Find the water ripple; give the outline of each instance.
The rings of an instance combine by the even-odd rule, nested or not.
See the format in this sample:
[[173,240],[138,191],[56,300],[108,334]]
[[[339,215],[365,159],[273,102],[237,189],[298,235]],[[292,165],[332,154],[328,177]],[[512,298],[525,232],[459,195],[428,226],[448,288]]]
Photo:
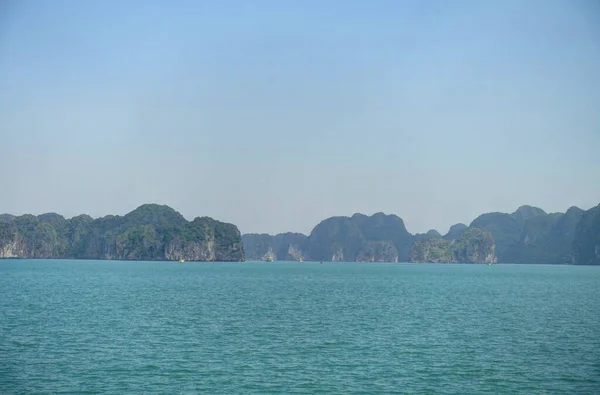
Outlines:
[[7,261],[0,264],[0,394],[99,394],[176,393],[189,394],[318,394],[341,393],[370,394],[419,393],[462,394],[472,393],[509,394],[526,393],[583,394],[600,393],[600,314],[600,268],[567,266],[457,265],[312,264],[308,263],[184,264],[147,262]]

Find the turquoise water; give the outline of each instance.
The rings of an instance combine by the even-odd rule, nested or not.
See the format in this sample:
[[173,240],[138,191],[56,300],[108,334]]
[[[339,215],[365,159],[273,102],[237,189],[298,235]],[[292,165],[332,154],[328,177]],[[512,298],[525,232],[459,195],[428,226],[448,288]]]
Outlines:
[[187,263],[64,261],[18,261],[0,261],[0,394],[68,393],[79,394],[199,393],[216,394],[342,394],[436,393],[445,394],[491,393],[556,393],[573,394],[600,393],[600,267],[509,265],[447,265],[303,263]]

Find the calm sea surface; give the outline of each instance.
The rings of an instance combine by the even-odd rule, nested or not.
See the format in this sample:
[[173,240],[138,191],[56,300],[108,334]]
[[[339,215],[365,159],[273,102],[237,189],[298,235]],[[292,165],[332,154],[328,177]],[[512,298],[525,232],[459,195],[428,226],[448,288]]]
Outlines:
[[72,393],[77,394],[205,393],[210,394],[329,394],[356,393],[367,394],[414,393],[466,394],[473,393],[600,394],[600,267],[512,265],[448,265],[304,263],[201,263],[54,261],[0,261],[0,394]]

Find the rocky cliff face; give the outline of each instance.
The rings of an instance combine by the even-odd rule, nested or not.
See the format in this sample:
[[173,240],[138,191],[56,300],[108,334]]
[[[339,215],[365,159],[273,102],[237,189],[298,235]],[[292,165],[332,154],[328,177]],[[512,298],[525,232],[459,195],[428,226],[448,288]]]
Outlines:
[[513,214],[499,213],[482,214],[471,223],[470,227],[483,229],[489,231],[492,235],[496,244],[496,249],[499,261],[507,263],[531,263],[552,264],[569,263],[572,259],[572,245],[577,224],[584,211],[576,207],[572,207],[565,213],[556,213],[548,214],[541,209],[530,206],[521,206]]
[[242,237],[246,258],[250,260],[296,261],[307,259],[305,252],[307,236],[299,233],[284,233],[272,236],[267,234],[244,234]]
[[108,216],[94,220],[90,216],[83,215],[67,220],[57,214],[46,214],[38,216],[26,215],[6,220],[0,221],[0,257],[42,258],[109,259],[122,260],[175,260],[184,259],[190,261],[244,261],[244,255],[240,232],[234,225],[220,222],[207,217],[197,218],[190,222],[170,207],[150,204],[141,206],[125,216]]
[[495,247],[493,238],[489,232],[474,228],[465,231],[459,240],[448,240],[441,238],[430,238],[417,241],[412,247],[411,252],[410,261],[421,263],[425,262],[434,263],[496,263]]
[[392,241],[368,241],[357,255],[356,260],[358,262],[398,262],[398,250]]
[[291,260],[300,261],[304,260],[304,253],[303,253],[301,245],[297,244],[290,244],[288,247],[286,258],[288,258]]
[[27,248],[22,237],[16,233],[15,229],[4,223],[0,222],[0,258],[17,258],[25,256],[27,252]]
[[307,254],[312,260],[363,261],[383,261],[394,262],[407,260],[414,237],[406,230],[403,220],[395,215],[387,215],[383,213],[377,213],[371,216],[360,214],[355,214],[351,217],[334,217],[324,220],[313,229],[307,243]]
[[461,238],[457,243],[452,243],[453,257],[455,262],[468,263],[497,263],[497,258],[495,254],[495,244],[492,235],[488,232],[477,229],[469,229],[463,233]]
[[501,262],[514,262],[515,247],[519,240],[522,226],[511,214],[503,213],[489,213],[478,216],[468,227],[480,229],[490,232],[495,242],[497,258]]
[[49,223],[39,221],[34,215],[24,215],[11,219],[13,220],[0,222],[0,258],[20,258],[24,257],[39,258],[52,258],[58,255],[65,248],[60,241],[56,231]]
[[573,244],[573,248],[572,263],[579,265],[600,265],[600,205],[584,212],[576,228]]
[[271,236],[267,234],[246,234],[242,236],[247,259],[266,260],[269,256],[276,260],[350,261],[373,262],[397,262],[402,260],[406,261],[413,241],[413,236],[407,232],[402,219],[394,215],[386,215],[380,212],[371,216],[356,213],[351,217],[332,217],[325,220],[316,226],[308,237],[298,233],[288,233]]
[[[513,213],[489,213],[480,215],[469,226],[462,224],[453,225],[445,236],[434,230],[412,236],[405,228],[403,220],[397,216],[378,213],[371,216],[356,213],[350,217],[331,217],[317,224],[309,236],[289,233],[273,236],[262,234],[249,234],[243,236],[247,256],[251,259],[293,260],[385,262],[412,261],[425,262],[492,263],[497,261],[504,263],[542,263],[546,264],[569,263],[573,260],[573,246],[577,225],[582,217],[584,211],[574,206],[565,213],[547,213],[533,206],[521,206]],[[585,249],[581,249],[577,261],[582,263]],[[580,240],[584,239],[582,230]]]

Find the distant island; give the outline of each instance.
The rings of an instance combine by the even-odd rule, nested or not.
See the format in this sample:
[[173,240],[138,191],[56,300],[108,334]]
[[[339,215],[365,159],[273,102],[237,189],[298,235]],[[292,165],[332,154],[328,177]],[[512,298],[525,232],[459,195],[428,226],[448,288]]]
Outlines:
[[56,213],[43,214],[38,216],[30,215],[14,216],[7,214],[0,215],[0,258],[36,258],[49,259],[55,258],[76,259],[137,260],[244,261],[244,255],[240,232],[235,225],[220,222],[208,217],[199,217],[189,222],[179,213],[168,206],[152,204],[146,204],[123,216],[109,215],[95,220],[86,214],[67,219]]
[[110,216],[94,219],[85,214],[68,219],[55,213],[15,216],[8,214],[0,214],[0,258],[83,259],[177,261],[224,261],[241,262],[245,260],[287,261],[405,262],[428,263],[472,263],[476,264],[513,263],[600,265],[600,205],[586,211],[573,206],[564,213],[547,213],[540,208],[524,205],[512,213],[488,213],[478,216],[469,225],[455,224],[444,236],[434,229],[422,234],[410,234],[398,215],[379,213],[369,216],[357,213],[349,217],[340,216],[328,218],[317,224],[308,236],[300,233],[264,234],[241,234],[235,225],[218,221],[208,217],[199,217],[189,222],[178,212],[168,206],[152,204],[146,204],[123,216]]
[[285,233],[272,236],[267,234],[244,234],[242,238],[247,259],[260,260],[278,260],[386,262],[471,263],[512,263],[557,264],[600,265],[600,205],[586,211],[573,206],[564,213],[548,213],[536,207],[524,205],[512,213],[488,213],[480,215],[468,225],[462,224],[453,225],[447,234],[443,236],[434,229],[424,234],[410,234],[399,216],[377,213],[371,216],[356,213],[350,217],[331,217],[318,224],[308,236],[297,233]]

